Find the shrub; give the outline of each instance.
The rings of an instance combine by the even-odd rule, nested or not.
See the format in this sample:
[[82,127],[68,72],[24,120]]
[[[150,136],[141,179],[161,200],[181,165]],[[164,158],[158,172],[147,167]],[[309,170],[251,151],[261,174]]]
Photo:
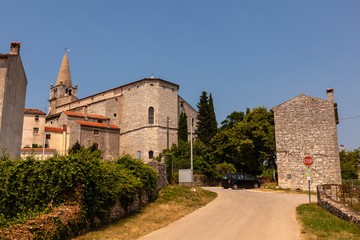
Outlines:
[[140,194],[144,191],[150,195],[154,194],[156,185],[156,172],[152,169],[138,160],[134,160],[128,157],[119,159],[116,164],[100,160],[101,152],[91,148],[87,149],[82,147],[74,150],[69,156],[53,157],[43,161],[38,161],[31,157],[25,160],[21,159],[14,161],[10,160],[6,154],[0,158],[0,226],[8,226],[15,223],[24,222],[24,220],[31,218],[40,213],[46,212],[50,203],[54,208],[62,204],[76,204],[80,206],[84,217],[90,221],[96,217],[101,217],[116,201],[131,202],[136,194]]

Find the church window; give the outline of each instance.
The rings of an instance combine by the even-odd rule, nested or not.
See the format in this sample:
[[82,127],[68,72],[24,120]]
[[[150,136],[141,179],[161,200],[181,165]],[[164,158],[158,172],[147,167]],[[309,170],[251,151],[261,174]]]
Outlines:
[[35,121],[39,121],[39,115],[35,115]]
[[149,107],[148,112],[148,124],[154,124],[154,109],[153,107]]
[[39,132],[39,128],[33,128],[33,132],[34,134],[38,134]]
[[69,91],[69,95],[71,95],[71,88]]
[[93,135],[99,135],[100,133],[98,129],[94,129],[93,133],[95,134]]
[[153,159],[153,151],[149,151],[149,159]]

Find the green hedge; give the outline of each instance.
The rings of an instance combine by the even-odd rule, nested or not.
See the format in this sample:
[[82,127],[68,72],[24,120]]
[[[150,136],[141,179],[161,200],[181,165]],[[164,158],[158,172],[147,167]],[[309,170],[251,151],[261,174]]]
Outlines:
[[37,215],[48,211],[49,203],[53,208],[62,204],[79,204],[86,219],[90,221],[96,216],[101,218],[106,211],[119,199],[122,203],[130,202],[136,194],[140,194],[144,191],[149,195],[154,194],[156,183],[156,172],[152,169],[138,160],[135,160],[127,156],[118,160],[114,163],[100,160],[100,154],[96,151],[83,148],[76,152],[72,152],[68,157],[52,157],[46,160],[40,161],[29,158],[25,160],[20,159],[15,161],[10,160],[7,156],[3,156],[0,160],[0,226],[5,227],[13,224],[22,222]]

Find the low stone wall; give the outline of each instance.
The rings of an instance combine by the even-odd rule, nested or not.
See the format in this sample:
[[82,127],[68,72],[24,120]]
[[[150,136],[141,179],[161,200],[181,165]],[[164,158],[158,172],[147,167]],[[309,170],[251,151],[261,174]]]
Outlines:
[[352,222],[360,226],[360,213],[355,211],[349,207],[341,203],[335,201],[326,196],[324,192],[320,190],[318,185],[317,192],[318,204],[323,208],[340,218],[347,221]]
[[156,193],[166,186],[167,184],[168,186],[167,175],[166,167],[165,163],[156,161],[150,161],[147,165],[153,168],[153,169],[157,170],[158,174],[157,182],[157,186]]

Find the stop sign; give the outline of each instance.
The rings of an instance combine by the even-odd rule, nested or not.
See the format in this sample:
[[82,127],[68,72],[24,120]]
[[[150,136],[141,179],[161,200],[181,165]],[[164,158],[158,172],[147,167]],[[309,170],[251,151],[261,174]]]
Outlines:
[[306,156],[303,160],[303,163],[307,166],[311,166],[313,164],[313,160],[310,156]]

